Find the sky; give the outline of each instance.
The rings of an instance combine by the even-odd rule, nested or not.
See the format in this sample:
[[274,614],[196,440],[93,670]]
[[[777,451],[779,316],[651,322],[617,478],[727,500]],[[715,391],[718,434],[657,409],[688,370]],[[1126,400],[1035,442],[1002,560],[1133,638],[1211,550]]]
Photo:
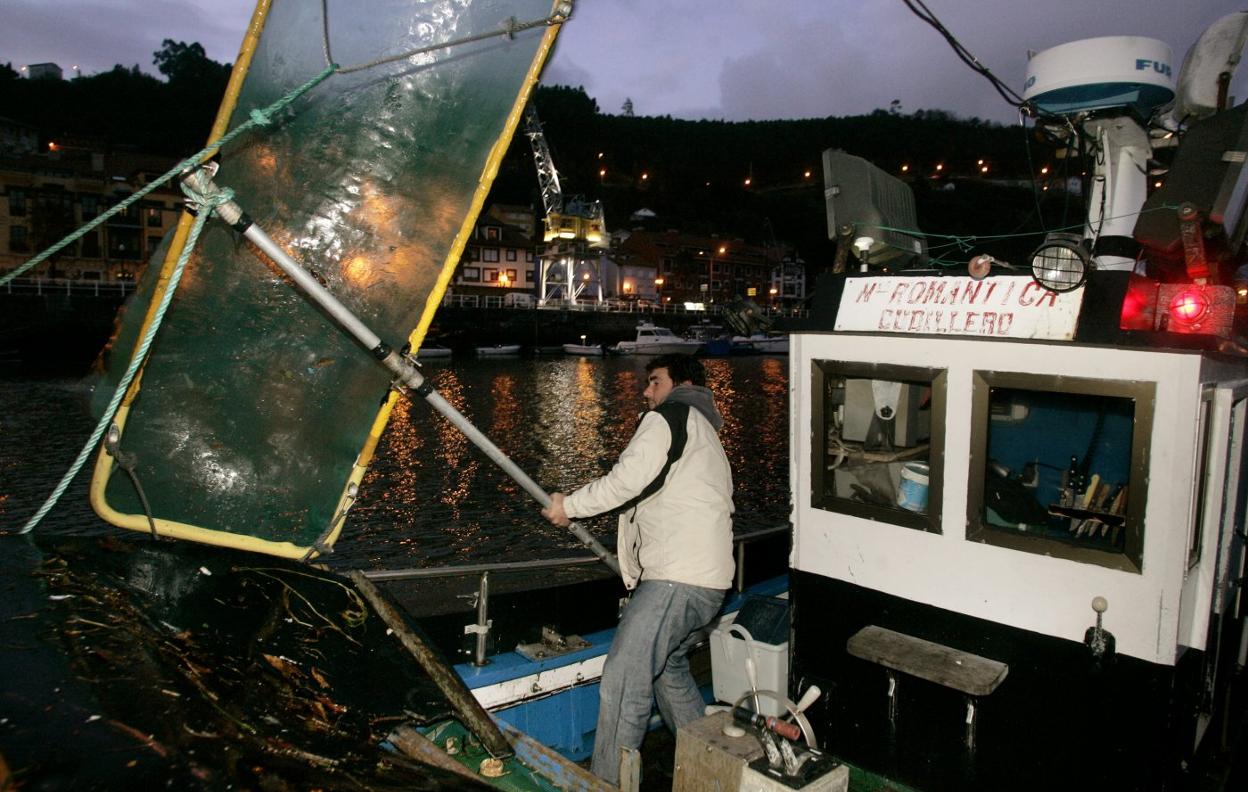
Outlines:
[[[902,112],[933,108],[1008,123],[1018,117],[984,79],[963,65],[938,33],[911,13],[901,0],[576,0],[574,13],[543,76],[543,83],[582,86],[605,113],[620,113],[625,99],[631,99],[635,114],[736,120],[801,118],[865,114],[899,100]],[[0,0],[0,64],[59,63],[68,74],[75,63],[84,75],[107,70],[117,63],[156,73],[150,59],[164,38],[201,43],[214,61],[233,62],[255,0]],[[1222,15],[1244,9],[1243,0],[926,0],[927,6],[979,61],[1015,90],[1022,90],[1027,52],[1093,36],[1132,35],[1157,38],[1172,46],[1175,69],[1199,34]],[[1248,95],[1248,79],[1242,73],[1231,88]],[[329,0],[352,8],[364,0]]]

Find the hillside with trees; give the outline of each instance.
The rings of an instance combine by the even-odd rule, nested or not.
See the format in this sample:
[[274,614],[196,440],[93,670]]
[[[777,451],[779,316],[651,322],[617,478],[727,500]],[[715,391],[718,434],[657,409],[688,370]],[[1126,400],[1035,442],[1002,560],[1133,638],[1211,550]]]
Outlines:
[[[862,157],[911,182],[916,196],[923,231],[964,237],[1034,231],[1068,222],[1082,215],[1063,190],[1044,195],[1028,185],[1032,175],[1053,153],[1021,127],[960,118],[936,109],[904,113],[897,105],[863,116],[774,121],[733,122],[634,116],[626,106],[619,115],[604,113],[582,88],[540,87],[535,100],[566,194],[603,200],[610,229],[628,228],[631,214],[643,207],[655,212],[657,227],[743,238],[756,244],[787,243],[815,267],[832,259],[826,227],[821,152],[834,147]],[[38,127],[48,140],[81,140],[83,145],[129,148],[178,157],[202,148],[231,68],[207,58],[201,45],[166,40],[152,58],[164,80],[142,73],[137,65],[71,80],[21,79],[11,67],[0,66],[0,104],[6,117]],[[492,200],[541,206],[530,150],[525,136],[517,135],[502,167]],[[1035,243],[1035,237],[975,247],[1008,260],[1020,260]],[[953,258],[964,259],[970,255],[953,243]]]

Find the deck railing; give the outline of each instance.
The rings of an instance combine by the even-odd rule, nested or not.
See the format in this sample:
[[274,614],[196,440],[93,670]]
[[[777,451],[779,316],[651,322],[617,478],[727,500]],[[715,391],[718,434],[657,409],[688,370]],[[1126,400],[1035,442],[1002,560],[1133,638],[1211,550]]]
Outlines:
[[[515,572],[588,566],[600,562],[596,556],[576,556],[566,558],[459,565],[428,568],[411,568],[388,570],[361,570],[364,576],[373,582],[385,582],[479,575],[480,581],[476,594],[477,622],[467,626],[465,632],[476,633],[474,664],[479,666],[486,664],[486,648],[490,622],[488,618],[489,606],[489,576],[491,572]],[[738,593],[745,589],[746,548],[749,543],[791,532],[791,526],[787,524],[734,534],[736,553],[736,577],[735,588]]]
[[114,281],[53,278],[16,278],[3,286],[3,293],[15,295],[51,296],[58,295],[72,295],[96,297],[123,297],[135,291],[136,286],[133,281]]
[[[680,315],[696,314],[710,317],[719,315],[723,310],[723,306],[716,304],[703,307],[690,307],[683,303],[655,303],[632,300],[609,299],[601,301],[593,300],[583,300],[570,304],[562,301],[539,304],[535,302],[519,301],[507,302],[505,296],[447,293],[442,300],[442,305],[448,307],[485,308],[505,308],[519,310],[553,310],[595,313],[614,313]],[[773,307],[762,307],[762,313],[767,316],[791,318],[803,318],[810,312],[803,308]]]

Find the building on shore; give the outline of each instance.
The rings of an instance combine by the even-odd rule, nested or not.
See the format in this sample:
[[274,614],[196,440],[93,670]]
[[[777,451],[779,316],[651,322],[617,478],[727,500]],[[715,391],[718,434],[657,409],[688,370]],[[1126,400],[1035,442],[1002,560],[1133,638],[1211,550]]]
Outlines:
[[793,306],[805,299],[805,266],[791,251],[776,245],[764,246],[749,244],[740,239],[684,233],[672,230],[656,231],[637,230],[618,235],[618,243],[611,248],[612,276],[619,283],[614,293],[627,300],[631,294],[637,299],[668,303],[723,303],[739,297],[776,307]]
[[535,299],[537,278],[536,245],[533,238],[534,216],[532,207],[499,204],[491,207],[479,217],[452,279],[447,299],[457,304],[490,307],[508,304],[531,304]]
[[[121,150],[99,151],[52,141],[39,151],[23,145],[0,150],[0,274],[8,273],[135,192],[176,164],[171,158]],[[164,186],[86,234],[30,271],[27,277],[112,282],[134,281],[181,212],[182,197],[175,186]],[[18,125],[12,127],[19,143],[28,142],[29,134]]]

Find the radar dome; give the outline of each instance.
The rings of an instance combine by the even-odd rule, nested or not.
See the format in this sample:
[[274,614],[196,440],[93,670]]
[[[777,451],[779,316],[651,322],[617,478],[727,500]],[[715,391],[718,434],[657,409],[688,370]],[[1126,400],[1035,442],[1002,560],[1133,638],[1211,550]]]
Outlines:
[[1152,38],[1128,36],[1112,36],[1086,39],[1059,45],[1035,54],[1028,62],[1023,96],[1043,112],[1058,115],[1105,109],[1131,109],[1148,118],[1159,107],[1171,101],[1175,93],[1171,48],[1163,42]]

